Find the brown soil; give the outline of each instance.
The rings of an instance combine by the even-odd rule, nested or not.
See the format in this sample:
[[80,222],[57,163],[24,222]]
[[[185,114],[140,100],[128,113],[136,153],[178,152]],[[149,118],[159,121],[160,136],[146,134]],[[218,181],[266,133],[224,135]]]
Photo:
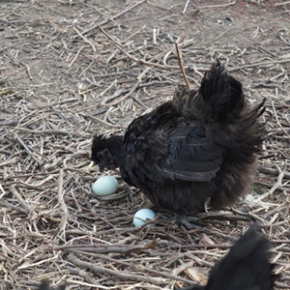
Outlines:
[[[68,289],[168,289],[196,282],[186,269],[195,270],[198,277],[208,274],[210,268],[251,223],[244,217],[256,219],[262,226],[262,231],[273,243],[273,258],[277,264],[275,272],[282,274],[276,284],[277,289],[290,289],[289,185],[290,95],[290,2],[285,0],[276,1],[176,0],[144,1],[40,0],[2,0],[0,4],[0,109],[0,169],[3,176],[0,186],[0,289],[35,289],[42,279],[50,279],[55,286],[67,282]],[[243,83],[245,92],[252,101],[267,99],[267,112],[264,116],[269,131],[253,189],[246,200],[226,211],[204,218],[205,226],[191,232],[163,218],[171,215],[157,208],[159,218],[153,226],[146,226],[141,229],[132,227],[132,216],[140,208],[153,206],[138,190],[126,188],[117,171],[109,172],[118,178],[121,185],[118,194],[99,202],[91,192],[91,185],[100,174],[96,166],[89,166],[91,139],[94,133],[101,132],[107,134],[123,132],[132,119],[172,97],[176,85],[184,82],[178,64],[174,44],[178,40],[186,72],[192,87],[196,88],[202,76],[215,58],[220,58],[232,74]]]

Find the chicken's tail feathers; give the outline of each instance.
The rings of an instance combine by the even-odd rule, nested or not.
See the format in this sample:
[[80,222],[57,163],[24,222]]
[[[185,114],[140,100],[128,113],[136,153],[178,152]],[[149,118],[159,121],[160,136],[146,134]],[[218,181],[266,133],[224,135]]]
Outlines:
[[200,86],[199,92],[204,102],[203,118],[205,121],[220,122],[226,121],[232,116],[237,114],[242,111],[244,106],[245,100],[241,83],[229,74],[223,64],[217,59],[213,64],[210,70],[206,72]]
[[264,98],[256,107],[252,109],[253,110],[245,115],[245,119],[255,120],[261,116],[265,112],[266,108],[265,106],[266,98]]

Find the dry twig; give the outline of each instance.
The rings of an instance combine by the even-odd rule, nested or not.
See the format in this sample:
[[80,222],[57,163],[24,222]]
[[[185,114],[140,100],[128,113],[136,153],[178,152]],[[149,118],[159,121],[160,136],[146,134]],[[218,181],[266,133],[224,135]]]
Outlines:
[[183,75],[183,77],[185,81],[186,85],[189,90],[191,89],[190,86],[189,82],[187,77],[183,66],[182,61],[179,50],[178,44],[176,42],[175,45],[177,54],[178,62]]

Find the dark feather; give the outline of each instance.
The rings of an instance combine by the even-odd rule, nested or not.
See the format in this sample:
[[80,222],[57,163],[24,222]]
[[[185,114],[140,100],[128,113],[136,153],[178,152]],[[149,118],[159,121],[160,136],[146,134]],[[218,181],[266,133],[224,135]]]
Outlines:
[[50,284],[48,280],[43,280],[37,289],[38,290],[65,290],[66,287],[64,286],[66,285],[62,285],[56,288],[50,287]]
[[272,274],[274,265],[270,263],[269,244],[266,238],[257,232],[257,225],[252,225],[249,229],[232,247],[227,255],[214,266],[209,276],[208,282],[206,286],[190,286],[178,289],[181,290],[196,290],[198,289],[211,290],[269,290],[273,289],[273,285],[277,275]]
[[198,90],[188,90],[181,86],[177,88],[173,100],[161,105],[151,112],[135,119],[128,127],[124,136],[114,136],[108,139],[95,135],[92,148],[92,160],[102,168],[110,168],[119,167],[122,178],[128,183],[137,187],[155,204],[170,210],[178,214],[193,215],[203,210],[205,202],[210,198],[212,207],[216,209],[231,205],[246,194],[251,185],[256,166],[257,155],[260,151],[264,135],[264,125],[257,120],[264,111],[264,102],[253,109],[243,94],[241,83],[228,74],[224,67],[218,60],[205,75]]

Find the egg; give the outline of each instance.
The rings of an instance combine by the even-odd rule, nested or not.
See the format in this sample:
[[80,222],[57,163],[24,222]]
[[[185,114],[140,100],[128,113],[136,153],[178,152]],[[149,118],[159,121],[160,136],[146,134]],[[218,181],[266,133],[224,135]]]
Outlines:
[[116,192],[118,187],[118,183],[116,179],[112,176],[102,176],[92,185],[92,189],[93,193],[100,196],[104,196],[112,194]]
[[133,219],[133,223],[135,227],[137,227],[142,226],[149,218],[149,220],[153,220],[155,218],[155,214],[152,210],[144,208],[136,212]]

